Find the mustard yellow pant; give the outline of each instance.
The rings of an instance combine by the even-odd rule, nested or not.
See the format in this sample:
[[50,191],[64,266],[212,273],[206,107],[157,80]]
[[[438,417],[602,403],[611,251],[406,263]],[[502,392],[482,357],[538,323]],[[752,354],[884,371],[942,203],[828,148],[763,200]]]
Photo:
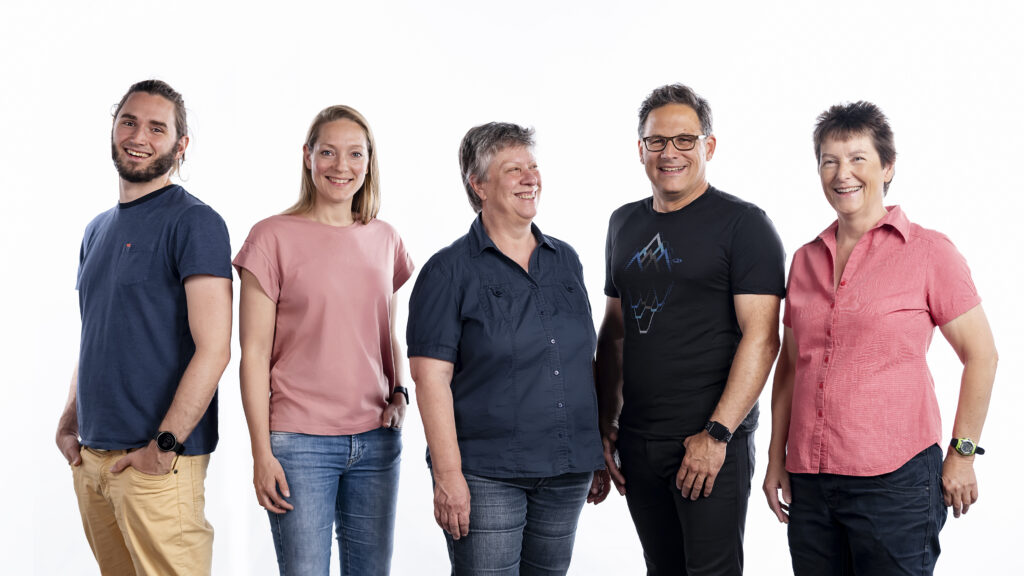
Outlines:
[[101,451],[83,447],[81,451],[82,464],[72,467],[76,492],[83,525],[90,545],[104,576],[136,575],[141,576],[207,575],[211,573],[213,529],[204,516],[204,483],[210,455],[178,457],[171,472],[162,476],[150,476],[130,467],[117,474],[110,473],[110,467],[128,452],[124,450]]

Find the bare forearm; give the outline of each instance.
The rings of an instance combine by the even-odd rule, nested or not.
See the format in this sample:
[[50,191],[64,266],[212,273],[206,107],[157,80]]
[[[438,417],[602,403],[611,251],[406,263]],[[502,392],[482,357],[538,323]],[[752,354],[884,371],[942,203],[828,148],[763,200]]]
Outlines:
[[73,433],[77,434],[78,429],[77,416],[77,372],[78,368],[76,363],[71,380],[67,399],[65,405],[58,423],[58,435],[62,433]]
[[739,343],[730,371],[724,392],[710,419],[721,423],[731,430],[735,430],[747,415],[762,392],[772,365],[779,350],[779,342],[777,332],[769,331],[765,332],[744,334]]
[[998,360],[993,348],[992,353],[980,358],[968,359],[965,363],[962,377],[959,401],[953,428],[953,437],[967,437],[979,442],[989,406]]
[[771,417],[772,421],[771,438],[769,448],[769,460],[785,461],[787,441],[792,409],[792,399],[795,373],[794,368],[789,362],[784,351],[779,359],[773,384],[771,404]]
[[260,456],[271,454],[270,441],[269,410],[270,396],[269,358],[256,357],[252,354],[243,351],[240,367],[241,398],[250,438],[252,452],[254,459]]
[[461,472],[461,454],[458,446],[454,415],[453,399],[449,381],[436,377],[417,377],[414,371],[414,378],[416,382],[417,404],[420,412],[426,438],[430,451],[432,469],[437,473]]
[[595,378],[597,389],[599,416],[602,430],[610,426],[616,426],[623,402],[622,395],[623,382],[622,371],[622,338],[601,337],[598,341],[597,353],[595,364]]
[[229,353],[226,342],[223,346],[207,348],[197,348],[181,379],[171,405],[160,425],[159,430],[172,432],[179,442],[184,442],[207,410],[229,360]]

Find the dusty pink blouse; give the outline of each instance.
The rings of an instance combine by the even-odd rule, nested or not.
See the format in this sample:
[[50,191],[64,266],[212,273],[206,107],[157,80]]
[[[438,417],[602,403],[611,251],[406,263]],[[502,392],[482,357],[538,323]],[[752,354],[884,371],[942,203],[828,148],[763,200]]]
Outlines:
[[414,267],[397,232],[382,220],[340,228],[319,223],[301,216],[277,215],[255,224],[233,263],[240,271],[243,267],[255,276],[264,292],[277,304],[276,325],[270,369],[270,430],[321,435],[344,435],[361,433],[380,426],[380,417],[390,396],[395,374],[390,335],[391,297],[409,278]]

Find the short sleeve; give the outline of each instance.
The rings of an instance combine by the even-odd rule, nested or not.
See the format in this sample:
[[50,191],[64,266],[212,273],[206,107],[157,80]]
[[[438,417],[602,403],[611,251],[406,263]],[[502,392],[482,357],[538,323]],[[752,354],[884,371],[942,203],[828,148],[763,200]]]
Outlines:
[[408,280],[411,276],[415,268],[411,258],[408,253],[400,236],[396,234],[395,239],[394,271],[393,276],[393,292],[397,292]]
[[931,316],[937,326],[942,326],[978,305],[981,301],[974,284],[966,261],[948,238],[939,233],[932,243],[929,255],[929,263],[926,282],[927,302]]
[[409,318],[407,326],[407,354],[410,358],[419,356],[428,357],[455,363],[462,331],[461,314],[455,290],[457,285],[450,272],[437,262],[428,261],[416,280],[409,302]]
[[730,265],[731,294],[761,294],[785,296],[785,253],[781,240],[768,216],[760,208],[753,207],[748,209],[738,224],[733,236]]
[[210,275],[232,279],[231,252],[228,230],[224,221],[213,209],[205,205],[198,205],[186,210],[179,220],[174,240],[174,254],[179,277],[182,282],[190,276],[199,274]]
[[260,236],[255,226],[232,263],[241,273],[241,269],[248,270],[256,279],[265,294],[275,303],[279,300],[281,287],[280,272],[276,259],[271,259],[258,245]]

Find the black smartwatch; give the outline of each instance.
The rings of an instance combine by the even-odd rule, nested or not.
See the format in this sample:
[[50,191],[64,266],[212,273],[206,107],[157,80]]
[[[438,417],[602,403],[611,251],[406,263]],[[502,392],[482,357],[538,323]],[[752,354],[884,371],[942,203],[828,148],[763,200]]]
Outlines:
[[185,446],[179,442],[173,433],[169,431],[160,431],[154,438],[159,449],[165,452],[174,452],[180,456],[185,450]]
[[964,456],[969,456],[973,454],[983,455],[985,451],[982,447],[978,446],[974,441],[969,438],[953,438],[950,443],[950,447],[954,448],[958,453]]
[[409,392],[407,388],[402,386],[395,386],[392,396],[399,393],[405,396],[407,405],[411,405],[411,402]]
[[721,442],[728,443],[731,439],[733,435],[727,427],[716,421],[710,421],[709,419],[704,428],[713,439]]

